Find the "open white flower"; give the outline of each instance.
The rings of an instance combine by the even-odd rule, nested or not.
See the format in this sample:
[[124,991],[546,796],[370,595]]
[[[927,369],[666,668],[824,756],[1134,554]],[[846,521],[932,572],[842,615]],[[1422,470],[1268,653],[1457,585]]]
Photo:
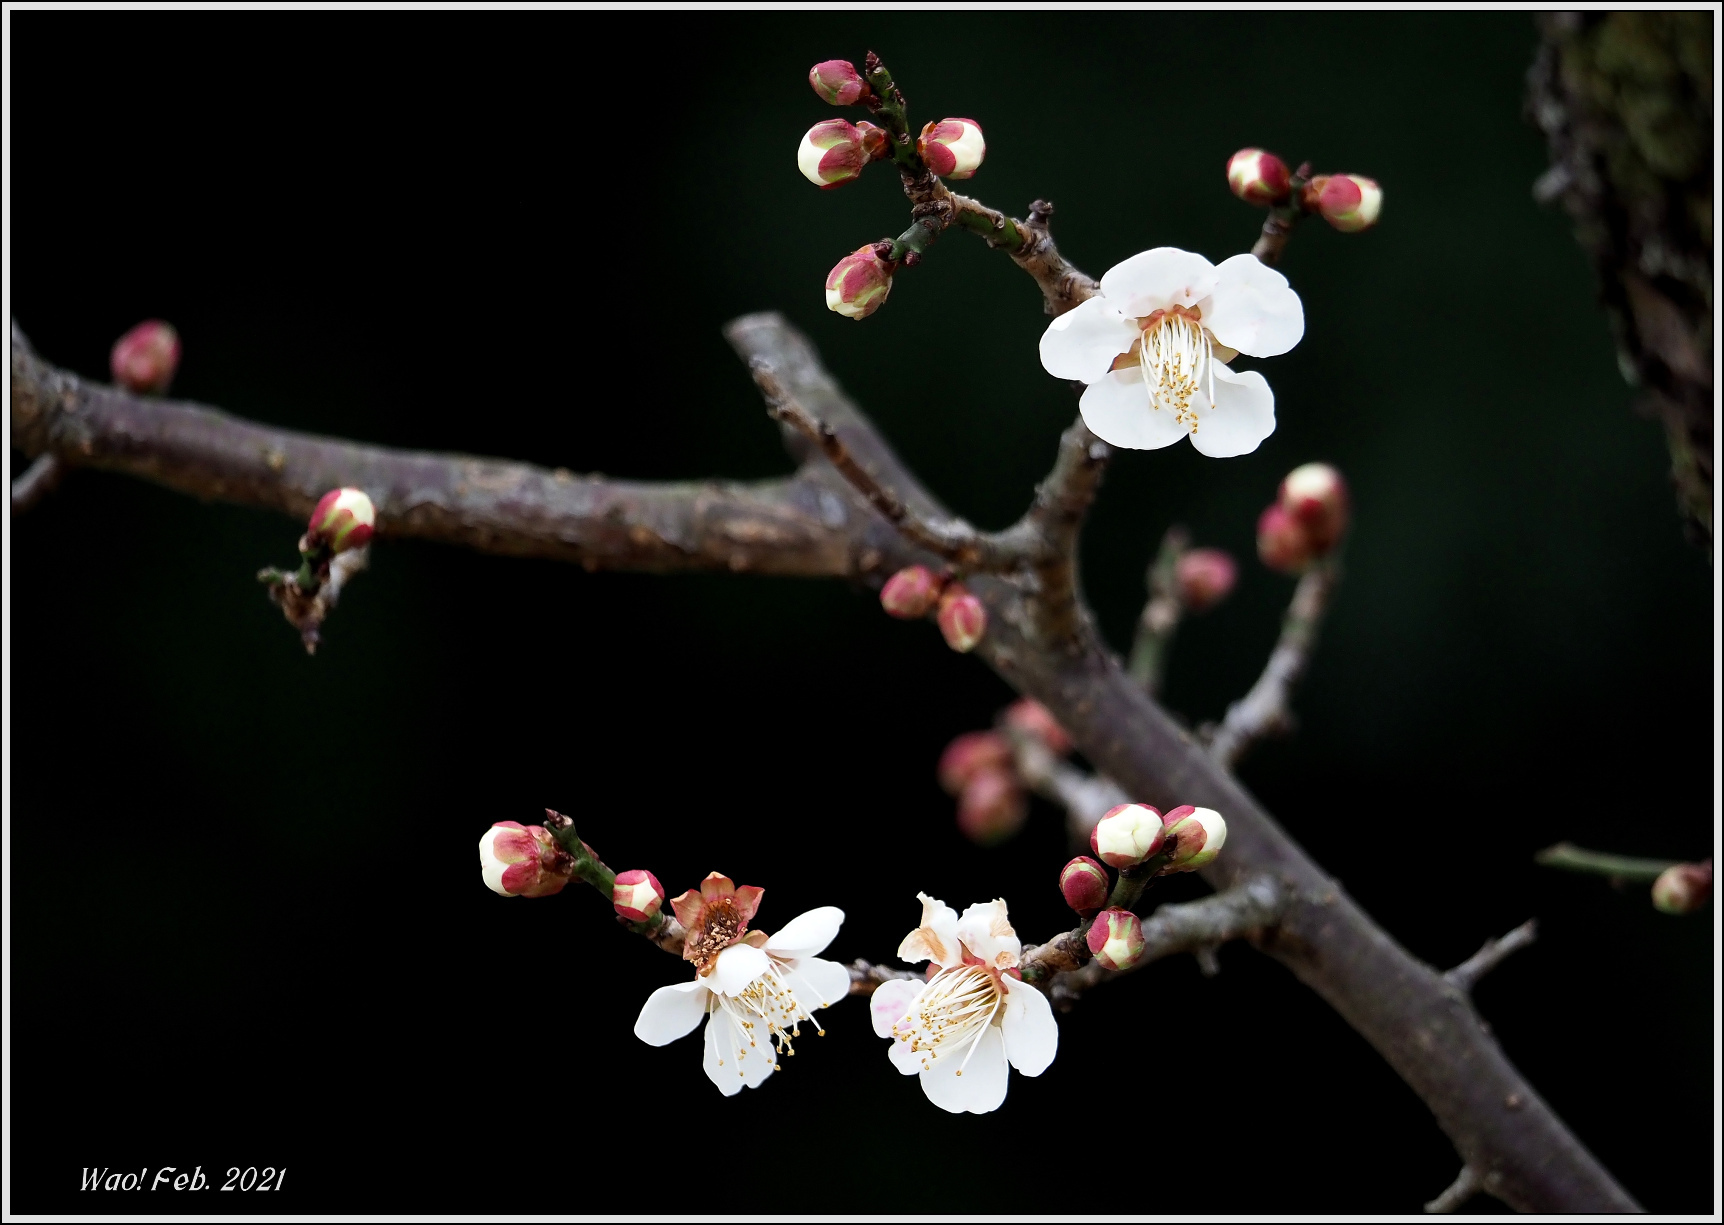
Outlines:
[[[816,957],[834,938],[845,915],[837,907],[821,907],[802,914],[772,936],[731,926],[741,909],[750,917],[760,891],[725,890],[732,882],[713,873],[701,887],[708,899],[687,904],[710,916],[711,921],[689,926],[691,936],[729,929],[735,941],[713,953],[708,942],[697,962],[696,980],[656,989],[643,1007],[634,1027],[635,1034],[650,1045],[662,1046],[690,1033],[706,1018],[704,1071],[725,1096],[733,1096],[744,1087],[755,1088],[779,1067],[778,1056],[794,1054],[793,1039],[800,1036],[800,1023],[848,994],[850,977],[846,966]],[[700,940],[691,939],[690,947],[703,948]],[[693,891],[672,903],[685,903]]]
[[902,942],[897,955],[911,962],[931,960],[933,972],[926,982],[896,980],[883,983],[872,996],[871,1009],[876,1035],[891,1038],[890,1059],[902,1074],[919,1074],[924,1093],[934,1104],[951,1113],[988,1113],[1001,1106],[1007,1091],[1008,1064],[1027,1076],[1037,1076],[1051,1063],[1057,1051],[1058,1029],[1046,997],[1015,975],[1022,945],[1008,921],[1004,900],[972,905],[960,917],[942,902],[919,893],[924,908],[921,925]]
[[1098,294],[1052,321],[1040,341],[1040,359],[1050,374],[1087,383],[1079,409],[1090,430],[1109,443],[1123,448],[1158,449],[1189,436],[1195,449],[1214,458],[1251,453],[1275,428],[1273,395],[1263,376],[1255,371],[1233,372],[1225,363],[1241,353],[1258,358],[1280,355],[1295,346],[1303,334],[1302,305],[1284,276],[1249,254],[1236,255],[1215,266],[1202,256],[1167,246],[1139,253],[1110,269],[1101,279]]

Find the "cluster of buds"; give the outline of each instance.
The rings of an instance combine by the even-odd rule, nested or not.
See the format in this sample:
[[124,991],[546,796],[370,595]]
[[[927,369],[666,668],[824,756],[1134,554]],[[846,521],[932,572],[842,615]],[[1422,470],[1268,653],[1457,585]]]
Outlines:
[[1281,482],[1276,501],[1263,512],[1257,524],[1257,545],[1260,558],[1270,569],[1289,574],[1301,573],[1315,561],[1329,555],[1341,541],[1349,525],[1350,505],[1346,484],[1339,472],[1329,464],[1309,463],[1296,468]]
[[181,342],[176,330],[163,320],[149,320],[137,325],[120,337],[113,347],[110,358],[112,376],[116,384],[135,393],[160,395],[167,391],[177,370],[181,355]]
[[1379,218],[1383,192],[1375,181],[1357,174],[1310,175],[1308,165],[1291,172],[1282,158],[1259,148],[1239,149],[1228,161],[1227,174],[1230,190],[1240,199],[1259,207],[1292,208],[1319,215],[1340,232],[1357,232],[1371,227]]
[[569,872],[558,869],[566,859],[550,833],[542,826],[525,826],[513,821],[495,823],[481,838],[479,844],[482,874],[485,884],[496,893],[506,897],[541,897],[558,893],[569,881]]
[[257,578],[267,586],[270,599],[279,606],[288,622],[300,631],[307,653],[315,653],[321,626],[348,581],[367,566],[368,554],[366,548],[375,530],[376,507],[363,489],[342,488],[329,491],[317,502],[298,545],[302,561],[296,573],[268,567],[259,572]]
[[1703,908],[1710,899],[1713,871],[1712,862],[1709,858],[1698,863],[1680,863],[1669,868],[1659,875],[1652,887],[1652,902],[1657,909],[1667,914],[1688,914]]
[[1071,750],[1070,738],[1044,707],[1030,699],[1021,699],[1001,714],[1002,730],[973,731],[956,737],[943,752],[936,771],[941,787],[958,799],[957,824],[966,837],[982,845],[994,845],[1020,830],[1028,814],[1028,794],[1016,769],[1012,735],[1031,736],[1061,757]]
[[950,647],[958,652],[969,652],[980,642],[987,629],[987,614],[985,606],[961,584],[920,565],[900,569],[882,587],[880,598],[883,609],[891,616],[902,619],[919,619],[934,611],[941,632]]

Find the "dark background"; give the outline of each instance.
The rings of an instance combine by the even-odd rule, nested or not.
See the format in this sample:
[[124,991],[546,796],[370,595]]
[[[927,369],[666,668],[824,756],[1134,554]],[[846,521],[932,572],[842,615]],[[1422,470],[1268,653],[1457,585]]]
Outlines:
[[[1378,230],[1353,237],[1305,225],[1282,264],[1306,306],[1306,340],[1264,367],[1278,396],[1279,430],[1251,457],[1212,462],[1184,446],[1118,458],[1084,540],[1085,587],[1112,642],[1126,645],[1153,544],[1171,521],[1247,560],[1234,599],[1181,631],[1166,697],[1191,718],[1215,718],[1259,671],[1292,584],[1251,561],[1253,520],[1288,468],[1320,457],[1348,473],[1358,510],[1345,583],[1299,703],[1302,731],[1247,762],[1245,781],[1397,939],[1439,966],[1536,914],[1542,940],[1483,983],[1478,1001],[1512,1058],[1647,1208],[1705,1212],[1712,1188],[1712,919],[1660,916],[1639,891],[1535,869],[1530,854],[1553,840],[1694,859],[1712,847],[1711,570],[1679,532],[1659,430],[1633,417],[1585,262],[1562,219],[1529,197],[1546,155],[1519,108],[1535,34],[1525,14],[973,14],[15,14],[12,51],[13,311],[46,359],[103,378],[113,338],[143,317],[172,319],[187,346],[176,393],[267,422],[414,448],[448,448],[641,478],[774,475],[787,461],[719,325],[756,308],[786,311],[934,491],[987,527],[1019,513],[1074,406],[1035,358],[1044,319],[1029,279],[966,234],[948,236],[862,325],[826,312],[820,282],[839,255],[908,223],[891,170],[819,193],[794,168],[800,132],[832,113],[804,83],[811,62],[880,50],[922,119],[974,116],[990,146],[973,194],[1012,213],[1046,195],[1062,250],[1094,275],[1141,248],[1174,244],[1218,259],[1250,246],[1262,215],[1227,194],[1223,163],[1247,143],[1380,179],[1388,201]],[[1029,941],[1069,922],[1054,883],[1066,852],[1054,810],[991,852],[961,840],[932,764],[951,735],[986,724],[1010,693],[988,670],[838,582],[618,575],[385,540],[309,659],[250,575],[292,560],[297,524],[103,474],[80,473],[12,530],[12,1207],[18,1211],[1412,1212],[1453,1178],[1457,1159],[1422,1104],[1335,1015],[1268,958],[1230,946],[1213,981],[1181,957],[1098,993],[1062,1021],[1060,1058],[989,1117],[946,1116],[891,1069],[859,1003],[829,1013],[828,1035],[764,1088],[725,1101],[701,1075],[698,1040],[652,1050],[629,1032],[645,995],[686,970],[620,930],[589,889],[514,906],[482,888],[473,846],[490,822],[564,810],[615,868],[650,866],[674,893],[715,868],[766,888],[762,927],[830,902],[850,913],[831,954],[888,959],[926,888],[958,906],[1003,894]],[[83,1168],[286,1166],[285,1190],[263,1198],[79,1195]],[[1175,1040],[1209,1058],[1170,1070],[1157,1048]],[[1099,1151],[1084,1128],[1109,1119],[1127,1128]]]

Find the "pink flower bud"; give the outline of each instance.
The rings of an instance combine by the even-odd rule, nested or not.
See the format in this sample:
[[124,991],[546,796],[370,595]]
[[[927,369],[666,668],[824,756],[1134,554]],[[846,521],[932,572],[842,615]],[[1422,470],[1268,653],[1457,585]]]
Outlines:
[[1282,482],[1278,495],[1280,504],[1304,529],[1314,552],[1321,554],[1334,546],[1345,533],[1349,522],[1349,495],[1344,479],[1334,467],[1321,463],[1309,463],[1294,469]]
[[952,583],[946,590],[941,599],[937,618],[940,629],[948,645],[955,651],[968,652],[978,644],[986,631],[987,617],[985,608],[979,600],[960,584]]
[[1014,759],[1012,749],[1004,737],[993,731],[977,731],[963,734],[953,739],[942,753],[936,770],[941,787],[951,795],[958,795],[976,774],[989,769],[1010,769]]
[[1375,181],[1358,175],[1338,174],[1313,178],[1305,190],[1304,201],[1305,207],[1317,212],[1335,228],[1343,232],[1357,232],[1371,227],[1378,220],[1382,202],[1382,191]]
[[1662,912],[1672,914],[1685,914],[1700,910],[1709,901],[1712,884],[1713,869],[1711,858],[1698,863],[1677,864],[1664,871],[1652,885],[1652,900],[1655,907]]
[[1219,549],[1199,548],[1184,553],[1176,563],[1175,578],[1181,604],[1190,612],[1201,613],[1221,602],[1233,589],[1237,576],[1237,565],[1229,554]]
[[1109,908],[1096,915],[1089,928],[1086,943],[1094,959],[1106,969],[1119,971],[1129,969],[1137,963],[1143,954],[1145,946],[1141,922],[1133,912],[1118,908]]
[[869,157],[864,145],[864,134],[855,126],[842,118],[833,118],[814,125],[802,138],[798,151],[798,166],[805,177],[822,189],[830,189],[857,178]]
[[1011,727],[1039,740],[1053,753],[1063,756],[1071,751],[1072,743],[1069,736],[1044,706],[1032,699],[1023,698],[1009,706],[1005,713],[1006,723]]
[[148,394],[164,394],[175,375],[181,354],[181,342],[175,329],[165,321],[151,320],[139,324],[124,334],[115,344],[111,352],[111,370],[115,383],[133,392]]
[[1117,869],[1129,868],[1143,862],[1162,848],[1165,836],[1161,814],[1152,806],[1137,804],[1123,804],[1110,809],[1091,831],[1090,842],[1092,850],[1105,863]]
[[809,81],[815,92],[825,101],[836,106],[847,106],[856,103],[867,90],[867,85],[851,62],[843,60],[828,60],[815,65],[809,72]]
[[892,575],[883,586],[880,595],[881,605],[889,615],[903,619],[918,619],[935,609],[945,581],[923,565],[915,565],[903,569]]
[[948,118],[937,123],[929,122],[918,137],[917,151],[930,171],[938,176],[959,180],[970,178],[982,164],[986,148],[981,128],[974,120],[961,118]]
[[1265,206],[1276,204],[1287,198],[1291,190],[1291,177],[1287,165],[1273,154],[1257,148],[1245,148],[1236,153],[1228,160],[1227,175],[1230,188],[1237,197],[1251,204]]
[[1293,574],[1301,573],[1310,564],[1314,550],[1306,529],[1278,502],[1267,508],[1260,517],[1257,527],[1257,546],[1259,557],[1266,566],[1280,573]]
[[1213,861],[1225,844],[1227,831],[1224,819],[1215,810],[1184,805],[1170,811],[1163,817],[1168,843],[1173,848],[1166,865],[1159,874],[1197,871]]
[[320,499],[309,520],[307,536],[312,545],[326,545],[336,554],[364,546],[372,538],[375,521],[375,507],[365,491],[354,488],[341,488],[327,493]]
[[614,908],[620,916],[634,922],[644,922],[658,912],[666,896],[661,884],[651,872],[643,870],[629,870],[616,875],[612,892]]
[[829,309],[849,318],[862,319],[874,313],[886,300],[891,289],[894,266],[881,258],[872,245],[866,245],[840,260],[829,273],[825,283],[826,303]]
[[1107,872],[1100,863],[1088,857],[1081,856],[1071,860],[1062,870],[1059,880],[1062,894],[1067,904],[1082,916],[1103,908],[1110,893],[1110,882]]
[[568,877],[549,870],[556,858],[557,846],[551,834],[541,826],[524,827],[513,820],[494,824],[482,837],[479,844],[483,879],[489,888],[506,897],[540,897],[557,893],[567,884]]
[[970,778],[959,797],[957,823],[961,832],[972,841],[984,845],[993,845],[1015,834],[1024,824],[1028,811],[1027,797],[1015,774],[1008,769],[992,768],[981,770]]

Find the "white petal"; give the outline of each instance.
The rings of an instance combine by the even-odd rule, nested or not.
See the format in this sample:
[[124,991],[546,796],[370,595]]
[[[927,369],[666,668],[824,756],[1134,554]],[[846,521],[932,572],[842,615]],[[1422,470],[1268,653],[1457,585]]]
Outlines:
[[755,1088],[771,1074],[774,1059],[770,1043],[763,1041],[751,1049],[728,1016],[721,1009],[714,1012],[706,1027],[703,1062],[703,1071],[725,1096],[733,1096],[746,1087]]
[[889,1048],[889,1058],[894,1067],[903,1075],[915,1075],[923,1072],[926,1059],[926,1053],[912,1049],[910,1041],[894,1037]]
[[953,965],[959,963],[957,928],[957,912],[940,901],[920,892],[917,897],[923,904],[923,913],[920,926],[902,941],[897,952],[899,958],[912,963],[932,959],[937,965]]
[[992,902],[972,904],[958,922],[958,936],[970,954],[994,969],[1003,969],[1017,966],[1022,945],[1008,919],[1006,903],[1000,898]]
[[921,1084],[926,1095],[934,1104],[951,1113],[987,1113],[999,1108],[1006,1096],[1008,1069],[1000,1028],[990,1025],[985,1028],[973,1051],[943,1053],[928,1070],[921,1073]]
[[1217,269],[1218,279],[1210,305],[1204,310],[1202,322],[1222,344],[1251,356],[1266,357],[1287,353],[1303,336],[1303,311],[1299,297],[1282,274],[1246,253],[1226,259]]
[[1055,377],[1092,382],[1105,374],[1116,357],[1129,350],[1139,334],[1135,321],[1123,315],[1115,304],[1097,295],[1051,321],[1041,339],[1039,349],[1043,367]]
[[895,1022],[907,1013],[916,996],[924,989],[925,983],[912,980],[890,980],[879,985],[869,1000],[874,1033],[881,1038],[892,1037],[892,1028]]
[[1274,397],[1265,379],[1256,371],[1234,372],[1218,363],[1214,366],[1215,400],[1212,411],[1200,411],[1198,427],[1191,432],[1191,443],[1203,454],[1218,458],[1238,456],[1254,451],[1275,429]]
[[1053,1061],[1058,1047],[1058,1027],[1047,998],[1037,989],[1007,975],[1004,980],[1007,998],[1002,1025],[1005,1052],[1012,1066],[1025,1076],[1038,1076]]
[[814,909],[799,915],[770,937],[766,945],[766,951],[788,958],[813,956],[824,950],[836,935],[845,917],[844,912],[836,907],[827,906]]
[[738,995],[753,981],[768,970],[769,960],[764,952],[747,944],[734,944],[719,953],[710,976],[711,989],[727,995]]
[[809,1010],[830,1006],[848,996],[851,982],[849,969],[843,964],[818,958],[809,957],[796,960],[790,964],[788,978],[798,1000]]
[[1100,280],[1101,293],[1128,317],[1139,318],[1173,305],[1190,306],[1209,296],[1217,284],[1217,269],[1203,256],[1171,247],[1161,247],[1137,254],[1110,269]]
[[692,1032],[708,1009],[711,996],[705,981],[698,980],[659,988],[650,995],[637,1018],[634,1028],[635,1035],[652,1046],[663,1046]]
[[1088,387],[1080,400],[1080,412],[1088,428],[1106,442],[1118,447],[1134,449],[1157,449],[1172,445],[1188,433],[1169,410],[1152,408],[1140,366],[1129,366],[1105,376]]

